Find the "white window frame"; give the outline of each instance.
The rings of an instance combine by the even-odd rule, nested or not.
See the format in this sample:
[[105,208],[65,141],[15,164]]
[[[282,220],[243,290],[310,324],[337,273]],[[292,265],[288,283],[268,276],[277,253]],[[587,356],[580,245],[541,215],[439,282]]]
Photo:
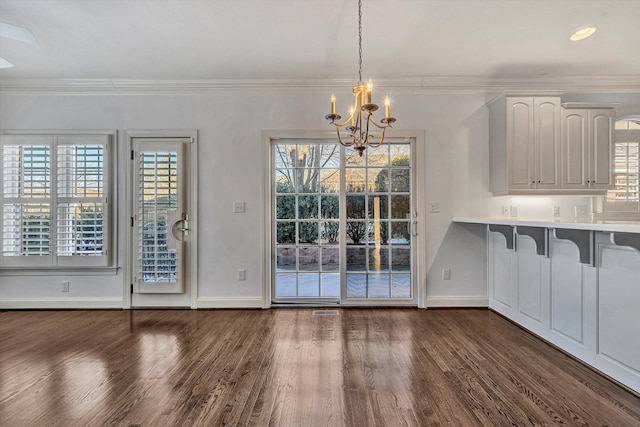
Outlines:
[[[4,184],[4,165],[3,158],[5,145],[49,145],[49,193],[47,197],[33,198],[34,203],[40,202],[49,204],[49,251],[48,255],[20,256],[5,256],[0,250],[0,275],[22,274],[67,273],[92,271],[115,274],[118,268],[113,264],[118,260],[115,252],[116,244],[116,224],[117,200],[114,196],[114,190],[117,186],[117,162],[114,152],[117,140],[117,132],[112,130],[70,131],[4,131],[0,132],[0,206],[4,206],[5,201]],[[81,203],[83,202],[102,204],[102,253],[98,255],[58,255],[58,205],[65,203]],[[67,197],[58,194],[58,145],[103,145],[102,184],[102,195],[95,197],[88,196],[82,197],[75,196]],[[31,202],[31,199],[6,197],[6,201],[15,200],[19,203]],[[0,235],[0,244],[4,243]]]
[[[640,216],[640,197],[638,200],[618,201],[610,200],[608,195],[606,195],[604,203],[604,212],[608,214],[613,214],[622,215],[635,218]],[[630,129],[615,129],[615,144],[634,142],[640,143],[640,130]],[[621,119],[622,122],[630,119]],[[616,180],[614,171],[614,184]]]

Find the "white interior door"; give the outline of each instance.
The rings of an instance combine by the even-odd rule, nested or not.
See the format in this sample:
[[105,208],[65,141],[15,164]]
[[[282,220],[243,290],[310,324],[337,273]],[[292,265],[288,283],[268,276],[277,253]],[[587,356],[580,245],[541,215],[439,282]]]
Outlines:
[[191,306],[186,273],[189,265],[191,227],[189,200],[188,196],[190,184],[188,175],[189,153],[191,140],[187,138],[132,138],[132,222],[131,245],[132,285],[131,306]]

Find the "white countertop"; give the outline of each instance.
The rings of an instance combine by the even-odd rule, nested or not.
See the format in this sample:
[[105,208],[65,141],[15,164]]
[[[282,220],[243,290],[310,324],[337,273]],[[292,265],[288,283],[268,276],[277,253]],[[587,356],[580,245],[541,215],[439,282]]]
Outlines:
[[490,224],[497,225],[506,225],[554,228],[588,230],[609,232],[640,233],[640,221],[593,220],[588,218],[571,220],[562,219],[558,220],[542,219],[531,219],[507,217],[460,217],[453,218],[453,222],[462,223]]

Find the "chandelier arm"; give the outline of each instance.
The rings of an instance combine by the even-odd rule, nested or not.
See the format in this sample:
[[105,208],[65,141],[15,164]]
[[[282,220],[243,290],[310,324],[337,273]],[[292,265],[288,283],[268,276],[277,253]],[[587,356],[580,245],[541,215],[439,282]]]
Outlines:
[[384,141],[385,133],[388,126],[383,128],[382,134],[380,138],[380,140],[377,145],[376,145],[372,147],[377,147],[381,145]]
[[368,145],[369,143],[369,125],[371,122],[371,114],[370,114],[367,116],[366,131],[363,137],[361,134],[361,138],[363,141],[364,145]]
[[378,128],[381,129],[385,129],[389,127],[392,127],[388,124],[380,125],[378,124],[374,121],[371,122]]
[[351,119],[351,117],[348,117],[345,121],[341,123],[331,122],[331,124],[332,124],[338,128],[339,127],[343,127],[349,123]]
[[370,142],[368,145],[369,147],[374,148],[378,148],[382,143],[384,138],[382,137],[380,141],[376,143]]
[[350,143],[344,143],[341,138],[341,133],[340,135],[339,127],[336,126],[336,129],[339,143],[344,146],[347,147],[349,147],[353,145],[353,141]]
[[[368,145],[373,148],[377,148],[378,147],[383,143],[384,139],[385,131],[386,131],[386,127],[381,127],[383,130],[382,134],[379,141],[376,143],[374,140],[375,136],[371,136],[371,140],[368,140]],[[374,123],[373,121],[374,125],[376,125],[375,121]]]

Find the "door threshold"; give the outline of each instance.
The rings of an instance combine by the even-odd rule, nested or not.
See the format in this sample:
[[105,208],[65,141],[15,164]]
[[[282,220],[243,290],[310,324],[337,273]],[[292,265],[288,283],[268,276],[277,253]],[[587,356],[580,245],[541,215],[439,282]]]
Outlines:
[[315,302],[301,303],[303,302],[287,303],[280,302],[278,303],[272,303],[270,308],[313,308],[320,307],[318,308],[331,307],[340,307],[340,302]]
[[150,305],[148,306],[132,306],[131,305],[130,310],[191,310],[191,306],[160,306]]

